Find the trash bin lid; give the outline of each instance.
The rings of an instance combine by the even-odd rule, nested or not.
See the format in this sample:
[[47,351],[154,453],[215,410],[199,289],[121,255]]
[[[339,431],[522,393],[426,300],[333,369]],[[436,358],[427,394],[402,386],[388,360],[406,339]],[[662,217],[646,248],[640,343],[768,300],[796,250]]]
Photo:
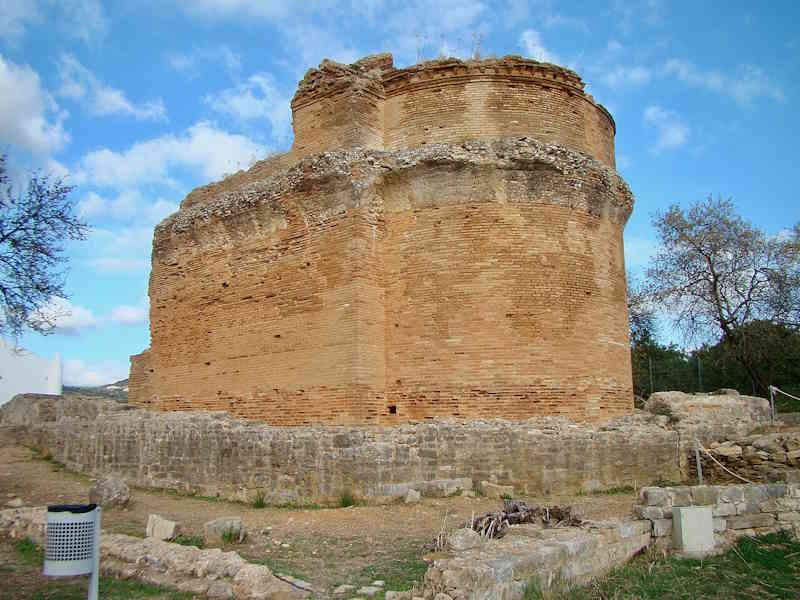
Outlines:
[[60,512],[67,512],[77,514],[88,513],[94,511],[98,506],[94,503],[86,505],[77,504],[49,505],[46,511],[55,513]]

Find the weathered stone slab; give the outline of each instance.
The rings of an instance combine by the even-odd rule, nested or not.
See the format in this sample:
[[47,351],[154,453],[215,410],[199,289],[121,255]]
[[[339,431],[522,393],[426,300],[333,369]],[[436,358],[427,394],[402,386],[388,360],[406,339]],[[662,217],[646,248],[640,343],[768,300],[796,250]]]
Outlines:
[[177,522],[167,519],[155,514],[150,514],[148,520],[146,527],[146,537],[153,538],[166,541],[174,539],[180,532],[180,526]]
[[774,515],[762,513],[755,514],[731,516],[726,519],[728,529],[746,529],[762,527],[769,527],[775,525],[776,521]]

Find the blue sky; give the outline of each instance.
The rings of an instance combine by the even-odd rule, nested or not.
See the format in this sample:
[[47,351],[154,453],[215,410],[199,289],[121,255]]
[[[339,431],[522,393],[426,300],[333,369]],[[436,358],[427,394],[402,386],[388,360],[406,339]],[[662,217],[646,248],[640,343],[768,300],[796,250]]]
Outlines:
[[173,211],[190,190],[292,145],[289,101],[303,73],[326,57],[346,62],[380,51],[392,52],[399,67],[444,55],[467,57],[478,47],[482,55],[520,54],[569,66],[580,73],[594,97],[609,108],[617,122],[617,166],[636,196],[636,207],[625,232],[628,267],[641,270],[655,247],[650,215],[674,202],[686,204],[712,194],[733,198],[741,215],[773,234],[800,221],[796,189],[800,55],[800,4],[793,2],[669,2],[657,0],[602,2],[452,0],[425,2],[418,0],[289,1],[225,0],[102,2],[95,0],[0,0],[0,151],[8,154],[13,175],[19,180],[28,169],[39,168],[70,178],[81,213],[94,228],[88,241],[70,246],[69,300],[53,300],[65,315],[53,336],[25,335],[21,344],[43,356],[62,355],[66,383],[95,385],[127,377],[128,356],[149,346],[147,291],[153,225]]

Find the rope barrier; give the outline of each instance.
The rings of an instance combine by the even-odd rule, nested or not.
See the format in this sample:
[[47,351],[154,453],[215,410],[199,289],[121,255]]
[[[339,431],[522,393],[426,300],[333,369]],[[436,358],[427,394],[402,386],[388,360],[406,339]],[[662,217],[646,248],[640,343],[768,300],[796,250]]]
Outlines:
[[780,393],[795,400],[800,401],[800,398],[797,397],[785,392],[781,390],[775,386],[770,386],[771,389]]
[[701,450],[707,455],[720,467],[725,471],[731,475],[747,483],[753,484],[753,482],[735,473],[726,467],[722,464],[713,456],[709,450],[705,449],[697,438],[696,441],[697,447]]

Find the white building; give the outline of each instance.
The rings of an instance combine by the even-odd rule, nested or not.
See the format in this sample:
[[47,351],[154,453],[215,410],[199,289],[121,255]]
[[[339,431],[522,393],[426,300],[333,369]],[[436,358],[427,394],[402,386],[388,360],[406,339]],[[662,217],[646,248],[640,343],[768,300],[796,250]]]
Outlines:
[[16,395],[21,393],[62,394],[62,374],[61,361],[58,355],[52,360],[46,360],[24,350],[16,349],[0,337],[0,407]]

